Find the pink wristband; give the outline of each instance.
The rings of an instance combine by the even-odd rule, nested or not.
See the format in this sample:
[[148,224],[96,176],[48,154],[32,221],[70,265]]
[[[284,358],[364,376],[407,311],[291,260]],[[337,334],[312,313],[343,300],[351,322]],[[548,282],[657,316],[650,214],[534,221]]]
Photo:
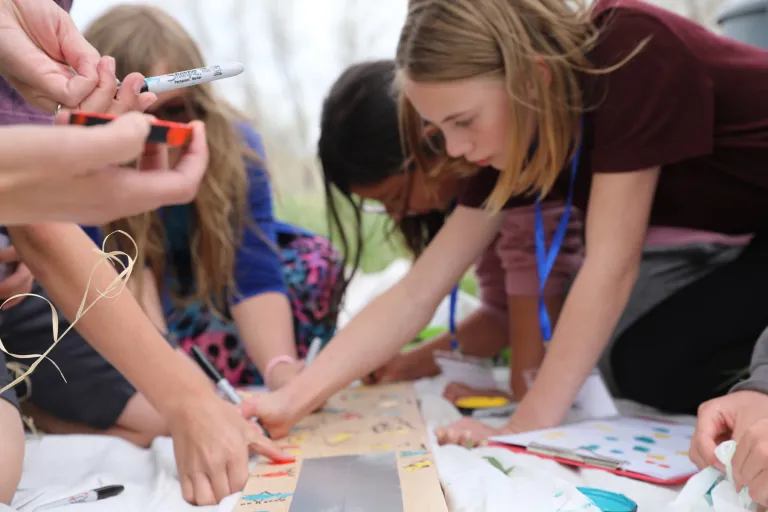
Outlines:
[[264,371],[263,378],[264,383],[267,384],[269,379],[269,375],[274,368],[278,365],[282,363],[286,363],[288,364],[296,362],[296,359],[291,356],[285,355],[275,357],[269,361]]

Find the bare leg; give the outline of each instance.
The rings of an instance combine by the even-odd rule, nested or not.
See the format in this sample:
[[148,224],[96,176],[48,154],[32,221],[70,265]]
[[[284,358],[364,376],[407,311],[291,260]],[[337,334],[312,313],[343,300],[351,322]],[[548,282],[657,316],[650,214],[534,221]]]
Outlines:
[[9,504],[13,498],[21,478],[25,446],[25,439],[22,421],[18,410],[8,401],[0,398],[0,457],[2,461],[0,465],[0,503]]

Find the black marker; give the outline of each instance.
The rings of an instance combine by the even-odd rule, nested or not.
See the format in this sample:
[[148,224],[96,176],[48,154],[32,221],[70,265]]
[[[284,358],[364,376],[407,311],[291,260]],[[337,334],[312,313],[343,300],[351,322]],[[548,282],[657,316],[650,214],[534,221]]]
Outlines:
[[119,495],[124,490],[124,486],[120,485],[110,485],[74,495],[66,498],[49,503],[35,509],[36,510],[41,510],[60,507],[72,504],[93,502]]
[[[241,397],[237,393],[230,383],[222,376],[198,346],[193,346],[191,350],[193,358],[208,376],[215,382],[218,389],[224,394],[227,399],[235,405],[239,405],[242,401]],[[263,426],[257,418],[252,417],[251,420],[258,424],[263,430],[266,437],[270,438],[269,432]]]

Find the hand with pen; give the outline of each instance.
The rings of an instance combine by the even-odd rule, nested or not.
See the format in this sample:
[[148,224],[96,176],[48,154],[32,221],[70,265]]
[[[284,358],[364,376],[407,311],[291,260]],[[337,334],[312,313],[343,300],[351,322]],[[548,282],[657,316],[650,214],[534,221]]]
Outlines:
[[156,100],[154,93],[138,92],[145,78],[136,72],[126,76],[118,90],[113,58],[100,55],[85,39],[66,12],[54,2],[34,0],[7,0],[0,3],[0,75],[29,103],[52,114],[62,108],[55,120],[57,125],[67,124],[69,108],[121,116],[109,125],[95,127],[18,125],[0,127],[0,175],[4,178],[0,190],[0,217],[5,225],[14,225],[53,221],[94,225],[101,224],[168,205],[189,202],[194,198],[208,163],[208,152],[203,123],[193,122],[193,139],[179,162],[171,168],[164,147],[149,147],[146,143],[152,117],[140,114]]

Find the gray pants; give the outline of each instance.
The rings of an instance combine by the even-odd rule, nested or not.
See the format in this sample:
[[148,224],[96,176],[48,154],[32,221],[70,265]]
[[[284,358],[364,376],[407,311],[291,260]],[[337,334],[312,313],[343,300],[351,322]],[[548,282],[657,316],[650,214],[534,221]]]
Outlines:
[[645,249],[639,271],[639,275],[630,297],[628,304],[600,361],[599,367],[611,392],[616,396],[621,396],[614,380],[610,359],[613,345],[621,334],[633,323],[654,307],[677,291],[703,277],[719,266],[734,260],[743,251],[743,247],[737,247],[719,244],[696,244],[679,247],[657,247]]

